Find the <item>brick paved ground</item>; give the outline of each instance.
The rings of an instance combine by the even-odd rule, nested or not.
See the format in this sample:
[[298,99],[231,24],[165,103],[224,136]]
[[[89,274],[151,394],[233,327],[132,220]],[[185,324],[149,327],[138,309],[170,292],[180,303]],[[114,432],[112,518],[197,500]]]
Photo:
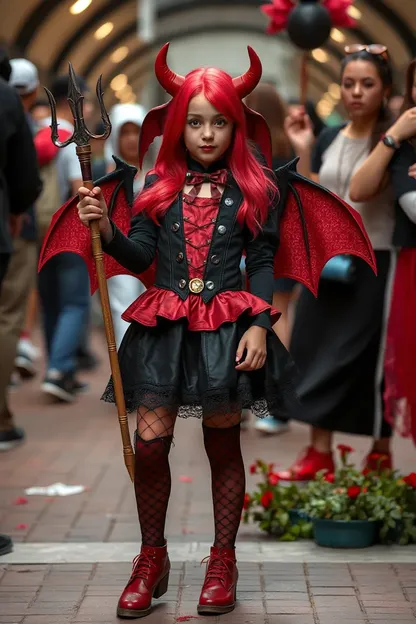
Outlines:
[[[234,613],[207,618],[197,617],[196,606],[204,570],[196,563],[173,563],[168,593],[158,601],[151,615],[143,621],[158,624],[172,624],[177,622],[202,620],[224,624],[329,624],[351,622],[355,624],[412,624],[416,621],[416,565],[356,564],[240,564],[239,603]],[[114,624],[120,621],[114,614],[120,590],[129,572],[128,564],[65,564],[67,565],[11,566],[5,570],[0,581],[0,622],[20,624],[60,624],[64,622]]]
[[[94,347],[102,359],[100,369],[84,377],[91,383],[91,390],[73,406],[50,404],[39,394],[39,380],[25,384],[11,398],[19,423],[27,430],[28,442],[16,451],[0,454],[0,530],[13,536],[18,550],[20,543],[52,543],[99,542],[114,545],[140,541],[132,488],[122,461],[120,437],[114,408],[99,401],[108,373],[104,342],[99,333],[94,333]],[[233,614],[221,617],[221,622],[281,624],[331,624],[337,620],[357,622],[414,622],[416,615],[416,566],[404,564],[346,564],[341,552],[339,563],[319,563],[241,563],[240,604]],[[64,622],[115,622],[114,605],[130,570],[129,563],[99,563],[52,565],[6,565],[3,557],[3,576],[0,583],[0,623],[57,624]],[[200,422],[183,421],[177,426],[175,446],[172,451],[173,492],[167,528],[168,538],[176,543],[210,542],[213,530],[207,461],[202,449]],[[197,616],[195,608],[203,571],[196,563],[177,561],[174,566],[169,593],[148,621],[170,623],[185,615]],[[243,449],[246,465],[258,456],[286,467],[306,443],[306,428],[294,424],[290,432],[279,438],[261,437],[253,430],[243,433]],[[27,497],[27,504],[17,504],[28,486],[47,485],[55,482],[86,485],[89,490],[77,496],[48,498],[43,496]],[[394,443],[396,465],[404,472],[416,469],[415,452],[410,442],[397,438]],[[339,435],[337,439],[347,442],[357,449],[355,460],[361,462],[369,443],[367,439]],[[238,541],[247,543],[264,539],[255,527],[243,526]],[[253,477],[249,477],[248,490],[254,485]]]

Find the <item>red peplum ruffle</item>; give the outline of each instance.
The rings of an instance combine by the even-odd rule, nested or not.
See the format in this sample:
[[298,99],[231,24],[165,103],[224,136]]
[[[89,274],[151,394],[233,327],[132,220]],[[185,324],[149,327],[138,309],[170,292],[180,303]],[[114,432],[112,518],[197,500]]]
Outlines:
[[146,326],[157,326],[157,316],[173,321],[185,318],[188,320],[188,329],[192,331],[215,331],[225,322],[234,322],[246,311],[251,317],[270,309],[272,325],[280,318],[280,312],[273,308],[263,300],[245,291],[226,291],[219,293],[209,302],[205,303],[199,295],[189,294],[186,300],[182,300],[174,291],[166,290],[153,286],[141,295],[129,307],[122,315],[123,320],[130,322],[136,322]]

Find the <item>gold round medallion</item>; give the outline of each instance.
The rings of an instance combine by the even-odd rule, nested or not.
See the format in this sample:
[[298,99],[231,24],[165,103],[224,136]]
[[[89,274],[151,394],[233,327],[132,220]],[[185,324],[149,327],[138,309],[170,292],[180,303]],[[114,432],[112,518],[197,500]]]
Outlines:
[[201,293],[204,287],[204,281],[198,278],[194,278],[190,280],[189,284],[189,288],[192,293],[197,294]]

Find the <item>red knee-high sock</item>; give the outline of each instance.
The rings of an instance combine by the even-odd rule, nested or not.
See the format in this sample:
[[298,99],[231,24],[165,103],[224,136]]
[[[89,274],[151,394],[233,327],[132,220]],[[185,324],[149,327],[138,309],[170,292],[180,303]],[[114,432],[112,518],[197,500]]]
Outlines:
[[241,518],[245,493],[245,474],[240,442],[240,424],[229,428],[212,428],[203,426],[205,449],[210,462],[212,477],[212,490],[215,526],[215,539],[214,546],[221,548],[233,548],[234,546]]
[[136,499],[143,544],[149,546],[163,546],[165,543],[164,528],[171,487],[171,475],[168,457],[173,436],[167,436],[153,439],[148,441],[144,440],[137,435],[135,447],[135,471],[134,482]]

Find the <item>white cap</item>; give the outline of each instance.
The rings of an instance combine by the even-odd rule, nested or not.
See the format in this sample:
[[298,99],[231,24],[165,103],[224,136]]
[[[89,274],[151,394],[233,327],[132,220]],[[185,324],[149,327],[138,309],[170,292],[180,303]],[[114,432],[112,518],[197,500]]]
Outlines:
[[22,58],[17,58],[15,59],[11,59],[10,62],[12,69],[11,75],[9,80],[9,84],[15,87],[20,95],[26,95],[32,93],[39,85],[39,80],[38,71],[35,65],[26,59]]

